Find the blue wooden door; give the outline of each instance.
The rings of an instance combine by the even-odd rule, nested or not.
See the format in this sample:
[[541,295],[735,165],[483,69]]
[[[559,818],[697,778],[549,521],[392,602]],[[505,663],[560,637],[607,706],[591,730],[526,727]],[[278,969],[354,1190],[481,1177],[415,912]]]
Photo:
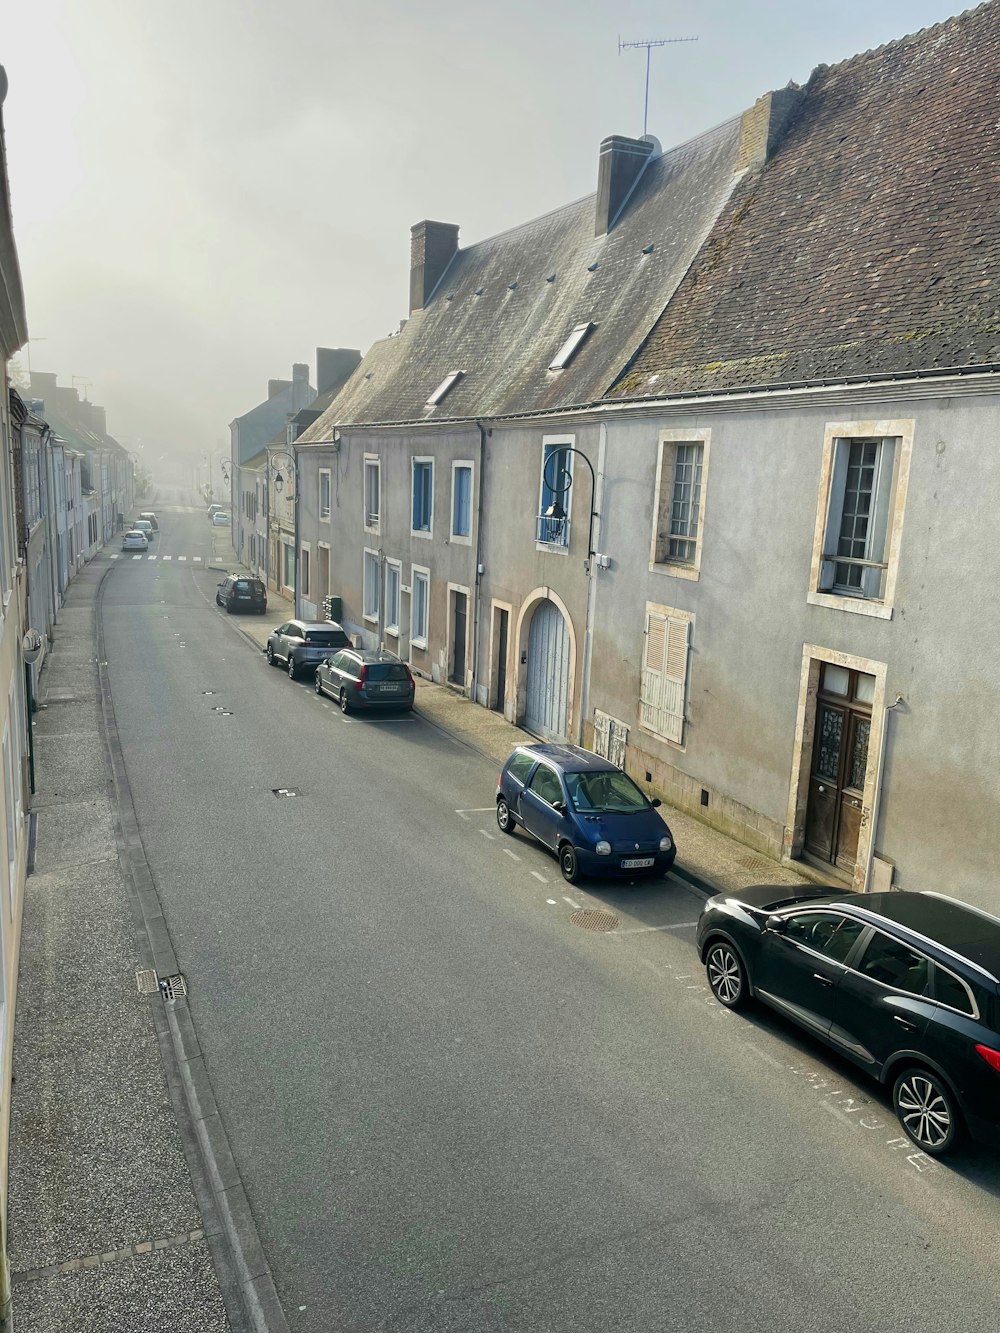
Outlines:
[[525,724],[527,729],[545,739],[566,739],[567,717],[571,663],[569,633],[561,611],[551,600],[544,600],[535,608],[529,628],[527,674],[527,691]]

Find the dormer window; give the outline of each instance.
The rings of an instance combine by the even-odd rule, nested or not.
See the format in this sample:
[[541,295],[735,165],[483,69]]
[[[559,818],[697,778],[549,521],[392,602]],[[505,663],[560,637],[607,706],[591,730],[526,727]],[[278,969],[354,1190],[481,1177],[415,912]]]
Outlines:
[[588,322],[576,326],[560,347],[549,366],[549,370],[560,370],[566,368],[571,362],[581,346],[595,327],[594,323]]
[[432,407],[438,405],[447,395],[450,391],[464,376],[464,372],[456,371],[449,374],[428,398],[426,405]]

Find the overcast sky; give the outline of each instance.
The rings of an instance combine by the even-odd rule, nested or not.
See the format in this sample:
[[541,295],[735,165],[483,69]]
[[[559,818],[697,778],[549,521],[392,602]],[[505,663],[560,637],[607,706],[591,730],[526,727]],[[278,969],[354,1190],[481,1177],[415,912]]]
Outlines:
[[108,407],[109,428],[126,443],[200,450],[228,440],[227,423],[265,397],[268,377],[289,377],[292,361],[313,361],[316,345],[366,348],[407,314],[409,226],[424,217],[457,222],[466,245],[594,190],[599,140],[610,133],[641,134],[645,53],[618,50],[618,40],[698,36],[698,42],[653,51],[649,130],[670,147],[740,112],[769,89],[961,11],[953,0],[620,0],[282,0],[24,0],[5,14],[0,58],[11,84],[4,110],[14,222],[25,288],[33,367],[91,383],[88,396]]

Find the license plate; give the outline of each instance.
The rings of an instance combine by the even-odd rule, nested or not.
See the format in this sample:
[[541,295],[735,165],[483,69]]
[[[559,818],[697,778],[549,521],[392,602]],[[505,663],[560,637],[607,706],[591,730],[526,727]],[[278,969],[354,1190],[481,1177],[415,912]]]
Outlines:
[[654,864],[655,858],[651,856],[649,857],[642,857],[626,858],[621,861],[621,868],[626,869],[648,868]]
[[383,684],[377,687],[377,688],[380,693],[389,693],[393,694],[400,693],[404,687],[400,684]]

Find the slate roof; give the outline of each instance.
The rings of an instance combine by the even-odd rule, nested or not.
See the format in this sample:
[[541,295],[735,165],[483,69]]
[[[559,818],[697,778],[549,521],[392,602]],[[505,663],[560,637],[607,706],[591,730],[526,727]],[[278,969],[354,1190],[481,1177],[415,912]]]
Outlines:
[[[511,230],[458,251],[425,308],[414,312],[400,333],[374,344],[324,417],[300,436],[301,443],[328,438],[333,425],[493,416],[590,402],[603,396],[648,333],[732,189],[741,122],[738,117],[650,161],[612,232],[595,238],[596,193]],[[547,370],[557,350],[576,325],[592,321],[596,327],[566,370]],[[435,409],[426,408],[427,397],[455,370],[465,374]]]
[[634,364],[613,391],[613,397],[658,396],[813,380],[896,374],[1000,362],[1000,4],[988,3],[932,28],[812,74],[800,108],[770,162],[739,183],[707,242]]

